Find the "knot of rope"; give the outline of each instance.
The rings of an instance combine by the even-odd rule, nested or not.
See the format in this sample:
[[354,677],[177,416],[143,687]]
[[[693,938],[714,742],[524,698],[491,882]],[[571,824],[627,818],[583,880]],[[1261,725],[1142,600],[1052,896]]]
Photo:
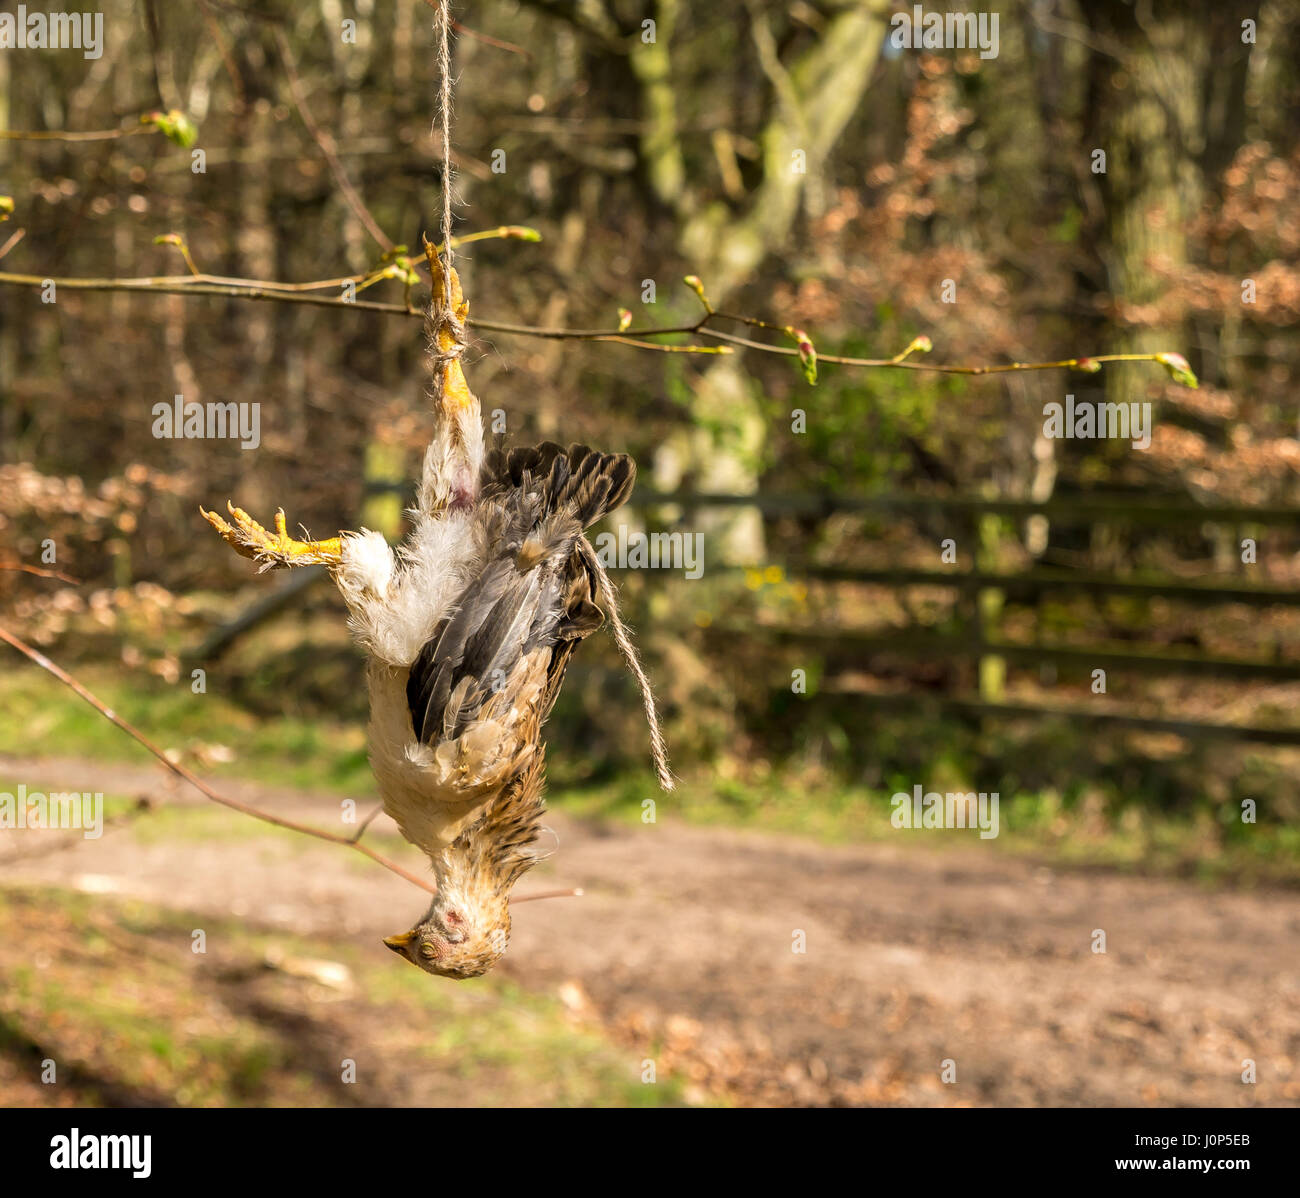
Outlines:
[[[448,297],[449,287],[445,282],[449,275],[444,274],[444,286],[439,288],[435,280],[434,295],[426,322],[426,331],[428,335],[430,360],[441,377],[443,367],[462,358],[468,347],[466,324],[458,316]],[[443,271],[450,269],[444,266]]]

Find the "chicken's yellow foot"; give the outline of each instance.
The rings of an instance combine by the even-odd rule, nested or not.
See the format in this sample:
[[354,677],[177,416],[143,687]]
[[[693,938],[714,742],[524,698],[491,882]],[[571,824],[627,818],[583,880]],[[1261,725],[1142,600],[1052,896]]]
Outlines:
[[[456,338],[451,328],[445,323],[436,323],[437,314],[445,308],[449,309],[462,326],[467,319],[469,305],[464,296],[458,274],[454,268],[445,268],[435,246],[425,237],[424,246],[432,277],[431,314],[435,321],[433,333],[436,350],[441,354],[449,353],[457,346]],[[469,388],[458,357],[452,357],[441,363],[441,403],[448,413],[470,408],[475,401]]]
[[283,508],[276,512],[274,534],[263,527],[246,512],[228,501],[227,506],[233,525],[215,513],[200,508],[201,514],[236,552],[262,564],[264,569],[312,565],[338,566],[341,561],[341,539],[336,537],[321,541],[302,541],[288,535]]

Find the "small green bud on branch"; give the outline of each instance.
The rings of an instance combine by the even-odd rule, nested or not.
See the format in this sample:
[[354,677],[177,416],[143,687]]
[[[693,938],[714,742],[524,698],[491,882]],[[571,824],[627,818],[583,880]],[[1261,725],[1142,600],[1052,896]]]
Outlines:
[[1187,361],[1181,354],[1169,352],[1155,355],[1155,360],[1165,368],[1173,380],[1181,385],[1194,389],[1198,388],[1198,380]]
[[178,248],[193,276],[197,276],[201,273],[198,269],[192,257],[188,246],[185,240],[180,234],[172,233],[156,236],[153,240],[154,245],[169,245]]
[[190,149],[197,140],[198,133],[197,128],[187,115],[177,109],[172,109],[165,113],[158,111],[142,115],[140,119],[140,124],[157,130],[175,144],[184,149]]
[[817,356],[815,348],[812,342],[804,331],[799,329],[791,329],[790,333],[795,342],[798,349],[799,357],[805,379],[811,385],[815,385],[817,380]]
[[890,361],[895,364],[901,363],[914,353],[929,353],[932,349],[932,342],[928,336],[921,335],[914,338],[907,347]]
[[683,281],[697,296],[708,314],[713,314],[714,310],[705,293],[702,281],[697,275],[686,275]]

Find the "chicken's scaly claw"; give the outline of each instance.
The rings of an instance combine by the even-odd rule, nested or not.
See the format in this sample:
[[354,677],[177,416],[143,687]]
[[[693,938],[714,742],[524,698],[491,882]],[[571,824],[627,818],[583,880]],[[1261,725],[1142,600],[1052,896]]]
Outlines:
[[288,535],[284,509],[278,509],[275,518],[275,533],[270,532],[243,510],[228,501],[227,508],[233,524],[216,514],[200,508],[200,512],[207,521],[237,553],[261,564],[264,569],[311,565],[338,566],[341,561],[341,539],[336,537],[321,541],[299,540]]

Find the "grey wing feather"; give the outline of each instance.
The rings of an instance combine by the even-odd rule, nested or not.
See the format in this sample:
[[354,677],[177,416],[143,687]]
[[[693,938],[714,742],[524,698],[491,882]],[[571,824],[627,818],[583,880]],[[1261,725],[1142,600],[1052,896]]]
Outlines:
[[628,456],[604,454],[576,444],[568,448],[549,442],[530,448],[492,453],[485,465],[478,508],[479,533],[489,545],[485,566],[461,594],[455,611],[435,631],[414,662],[406,685],[415,736],[430,745],[459,736],[520,658],[540,646],[555,646],[551,702],[574,643],[598,628],[604,617],[591,599],[593,585],[574,545],[584,529],[626,500],[635,479],[635,466]]

